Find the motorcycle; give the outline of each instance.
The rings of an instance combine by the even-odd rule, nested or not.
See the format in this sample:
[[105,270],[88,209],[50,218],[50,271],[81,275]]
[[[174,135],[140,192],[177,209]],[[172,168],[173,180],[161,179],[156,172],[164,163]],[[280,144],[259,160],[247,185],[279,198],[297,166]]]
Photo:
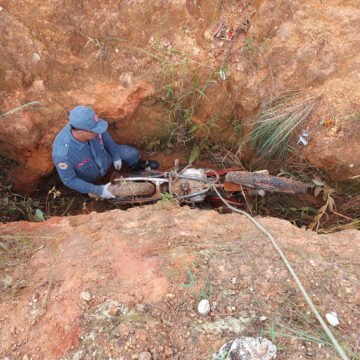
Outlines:
[[198,203],[206,200],[215,202],[221,200],[221,196],[229,203],[236,206],[243,206],[249,197],[257,195],[264,196],[266,192],[299,195],[306,193],[308,185],[298,181],[282,177],[270,175],[267,170],[254,172],[242,171],[238,169],[229,169],[218,171],[210,169],[193,168],[188,166],[179,172],[179,163],[177,160],[173,169],[169,171],[162,172],[148,168],[144,171],[131,174],[130,177],[115,177],[109,187],[109,191],[115,196],[114,200],[118,203],[127,204],[139,204],[157,201],[162,199],[166,194],[182,203]]

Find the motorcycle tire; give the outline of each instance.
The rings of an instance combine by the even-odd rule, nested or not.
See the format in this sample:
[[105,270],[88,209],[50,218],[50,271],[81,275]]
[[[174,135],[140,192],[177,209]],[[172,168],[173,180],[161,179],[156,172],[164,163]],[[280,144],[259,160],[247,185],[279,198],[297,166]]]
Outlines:
[[144,182],[128,181],[124,180],[116,184],[109,185],[109,191],[117,198],[129,197],[146,196],[152,196],[155,192],[155,185],[150,182]]
[[226,174],[225,181],[231,183],[249,187],[270,192],[275,192],[289,194],[299,194],[297,195],[305,194],[307,190],[307,185],[301,182],[286,178],[258,173],[254,172],[240,171],[232,171]]

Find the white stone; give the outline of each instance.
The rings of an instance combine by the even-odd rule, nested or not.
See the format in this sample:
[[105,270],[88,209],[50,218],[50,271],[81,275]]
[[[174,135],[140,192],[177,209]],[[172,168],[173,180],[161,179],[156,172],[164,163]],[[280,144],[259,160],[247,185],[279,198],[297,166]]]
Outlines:
[[11,287],[13,285],[14,281],[14,280],[11,276],[7,275],[2,279],[2,280],[4,284],[4,287],[7,288]]
[[339,321],[336,313],[335,312],[331,312],[326,314],[326,318],[330,325],[334,326],[334,327],[338,325],[339,325]]
[[72,360],[81,360],[83,357],[85,352],[82,350],[79,351],[73,354]]
[[40,61],[41,59],[40,55],[38,53],[34,53],[33,56],[33,61],[36,62]]
[[267,320],[267,317],[266,316],[262,316],[258,319],[262,322],[263,322]]
[[152,357],[150,353],[148,352],[143,352],[139,355],[138,359],[141,360],[152,360]]
[[210,305],[208,300],[204,299],[202,299],[199,304],[198,306],[198,310],[199,314],[203,315],[203,316],[207,315],[210,311]]
[[90,292],[88,291],[83,291],[82,293],[81,291],[80,298],[83,300],[87,302],[91,300],[92,298],[92,296]]
[[276,346],[272,342],[265,338],[242,337],[234,340],[230,341],[222,346],[218,353],[214,353],[212,356],[213,360],[228,360],[232,359],[251,360],[272,360],[276,358]]

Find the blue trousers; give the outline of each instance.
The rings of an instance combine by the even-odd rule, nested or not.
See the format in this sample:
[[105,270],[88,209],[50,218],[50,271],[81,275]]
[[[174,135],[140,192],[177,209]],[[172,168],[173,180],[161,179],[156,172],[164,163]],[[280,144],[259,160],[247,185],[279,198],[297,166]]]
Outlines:
[[140,157],[140,154],[138,150],[131,146],[125,145],[117,145],[121,159],[122,160],[126,162],[129,166],[131,166],[135,164],[139,161]]

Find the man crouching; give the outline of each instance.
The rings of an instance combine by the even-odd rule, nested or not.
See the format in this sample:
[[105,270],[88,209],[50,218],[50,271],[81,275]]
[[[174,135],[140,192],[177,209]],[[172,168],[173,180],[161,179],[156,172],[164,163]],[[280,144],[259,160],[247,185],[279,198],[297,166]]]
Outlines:
[[93,193],[105,199],[108,199],[116,197],[109,191],[110,182],[104,185],[95,185],[91,183],[105,175],[110,167],[113,163],[116,170],[120,170],[122,165],[122,161],[126,162],[132,171],[142,170],[148,167],[155,169],[159,166],[158,162],[152,160],[148,161],[140,160],[140,155],[138,150],[131,146],[125,145],[119,145],[115,143],[107,131],[108,125],[106,121],[99,118],[91,108],[83,106],[78,106],[70,111],[69,122],[60,132],[56,137],[53,146],[52,157],[57,170],[62,181],[66,186],[83,194]]

